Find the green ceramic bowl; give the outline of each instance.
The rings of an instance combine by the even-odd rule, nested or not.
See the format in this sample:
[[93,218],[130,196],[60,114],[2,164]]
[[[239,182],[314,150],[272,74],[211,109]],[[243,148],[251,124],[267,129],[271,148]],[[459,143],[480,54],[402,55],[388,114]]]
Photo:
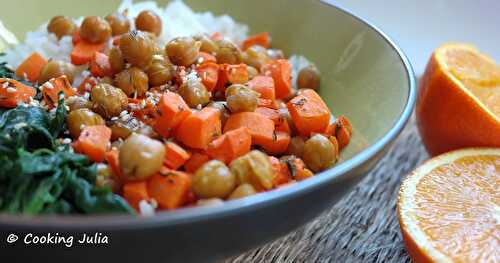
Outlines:
[[[383,32],[367,22],[344,10],[324,2],[312,0],[291,1],[283,0],[261,0],[245,1],[241,0],[199,1],[185,1],[197,11],[211,11],[217,14],[228,13],[238,21],[248,24],[252,32],[269,31],[272,36],[272,44],[283,49],[286,54],[303,54],[315,63],[322,73],[321,95],[335,115],[345,114],[352,122],[354,129],[352,141],[341,155],[341,162],[334,167],[298,184],[241,200],[232,201],[216,208],[191,208],[161,213],[154,217],[148,218],[126,216],[48,217],[31,218],[5,215],[0,215],[0,229],[2,244],[9,233],[17,233],[21,240],[1,250],[3,257],[12,256],[21,262],[37,261],[44,256],[56,261],[85,262],[158,262],[212,261],[231,256],[284,235],[307,222],[331,206],[356,185],[383,155],[405,125],[411,114],[415,99],[415,80],[410,64],[403,53]],[[74,17],[88,15],[106,15],[118,6],[119,0],[108,1],[92,0],[80,1],[38,0],[16,0],[2,3],[2,19],[8,28],[13,30],[20,37],[55,15],[63,14]],[[97,231],[109,236],[109,243],[106,248],[93,251],[95,247],[74,245],[72,249],[63,249],[64,245],[50,245],[40,248],[24,245],[21,241],[24,234],[30,232],[70,234],[93,233]]]

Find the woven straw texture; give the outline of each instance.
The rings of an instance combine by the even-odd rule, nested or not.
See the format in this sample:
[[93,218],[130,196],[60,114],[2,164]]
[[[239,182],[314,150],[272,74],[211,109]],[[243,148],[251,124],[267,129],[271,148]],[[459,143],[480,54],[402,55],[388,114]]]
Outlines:
[[356,188],[330,209],[313,221],[286,236],[264,246],[250,251],[227,261],[227,263],[260,262],[396,262],[411,262],[403,243],[396,214],[396,200],[401,180],[419,164],[428,158],[417,132],[414,117],[400,135],[392,147],[376,166]]

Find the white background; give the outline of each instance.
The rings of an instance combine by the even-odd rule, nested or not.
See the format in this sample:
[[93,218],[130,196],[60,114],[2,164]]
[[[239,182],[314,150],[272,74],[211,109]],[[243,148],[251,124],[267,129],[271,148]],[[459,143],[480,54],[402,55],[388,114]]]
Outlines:
[[491,56],[498,62],[500,61],[500,1],[492,0],[410,0],[386,0],[382,1],[366,0],[328,0],[364,18],[376,25],[397,43],[406,54],[414,67],[417,76],[423,73],[428,59],[433,50],[442,43],[451,42],[465,42],[475,45],[483,52]]

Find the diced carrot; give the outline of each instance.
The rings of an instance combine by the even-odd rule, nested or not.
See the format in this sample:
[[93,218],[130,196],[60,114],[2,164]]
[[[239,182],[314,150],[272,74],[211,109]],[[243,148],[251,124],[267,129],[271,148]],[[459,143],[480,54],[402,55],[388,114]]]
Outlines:
[[84,94],[86,92],[90,92],[94,86],[98,84],[98,80],[94,77],[92,76],[88,76],[81,82],[77,89],[80,94]]
[[277,131],[281,131],[286,133],[291,134],[291,129],[288,123],[287,119],[281,117],[278,119],[278,123],[276,123],[275,130]]
[[206,152],[211,158],[216,159],[228,164],[233,160],[249,152],[251,148],[251,135],[249,130],[245,127],[240,127],[240,128],[226,132],[221,136],[211,142],[208,147]]
[[292,85],[291,84],[291,66],[287,59],[279,59],[278,60],[274,60],[262,66],[261,73],[262,71],[264,75],[272,77],[274,81],[275,90],[276,98],[280,99],[285,98],[290,95]]
[[269,43],[270,41],[268,32],[262,32],[255,35],[249,37],[243,41],[242,46],[242,50],[244,51],[250,47],[256,45],[257,45],[261,46],[265,48],[269,48]]
[[275,132],[272,139],[271,140],[267,140],[263,142],[260,144],[262,148],[266,151],[266,153],[273,155],[279,155],[283,153],[288,149],[288,145],[291,139],[289,134],[285,132],[281,131],[275,131]]
[[137,182],[128,182],[123,185],[123,196],[127,201],[135,210],[139,211],[139,205],[140,201],[144,200],[148,201],[150,199],[149,196],[148,192],[147,183],[144,181],[141,181]]
[[90,43],[83,40],[80,40],[76,45],[75,44],[71,53],[71,62],[76,65],[82,65],[90,62],[95,52],[100,52],[104,49],[105,45],[105,43],[101,43],[97,44]]
[[118,149],[114,148],[112,148],[112,149],[106,152],[105,155],[105,159],[109,166],[111,170],[111,172],[116,178],[121,179],[123,178],[119,163],[119,153]]
[[341,150],[347,146],[349,142],[352,135],[352,126],[349,121],[346,117],[342,115],[332,124],[331,124],[329,129],[327,129],[327,132],[331,132],[331,135],[336,137],[336,138],[338,142],[339,150]]
[[219,67],[219,72],[218,81],[216,87],[219,90],[224,90],[227,84],[243,84],[247,82],[249,77],[246,64],[241,63],[241,64],[232,65],[228,64],[221,64]]
[[167,142],[165,145],[165,157],[164,164],[169,168],[176,170],[180,167],[186,163],[186,161],[190,158],[191,154],[177,144],[173,142]]
[[18,67],[15,72],[16,76],[23,79],[25,78],[31,82],[33,82],[33,83],[37,81],[39,76],[42,69],[48,62],[41,55],[36,52],[33,52],[30,56],[25,59]]
[[281,163],[277,158],[273,156],[269,156],[269,159],[272,165],[273,170],[274,172],[272,182],[273,180],[273,186],[275,187],[288,183],[291,179],[289,173],[284,169],[287,169],[285,164]]
[[176,138],[184,144],[190,147],[197,149],[206,149],[211,140],[216,136],[220,135],[221,131],[221,126],[220,111],[214,108],[209,107],[205,107],[200,111],[192,114],[185,118],[181,123],[177,129],[176,134]]
[[149,180],[147,184],[149,196],[155,199],[161,209],[174,209],[179,207],[183,205],[187,202],[191,184],[191,179],[189,175],[185,173],[179,171],[169,170],[163,170],[158,173],[152,176]]
[[218,81],[219,71],[219,65],[213,62],[205,62],[199,65],[198,65],[196,69],[198,73],[198,76],[201,78],[202,82],[208,91],[213,91],[216,86]]
[[254,112],[241,112],[230,115],[230,116],[226,122],[224,129],[224,133],[233,130],[237,129],[241,127],[246,127],[249,129],[252,139],[252,144],[260,145],[267,142],[267,141],[272,140],[275,126],[273,121],[258,113]]
[[247,69],[247,65],[243,63],[235,65],[228,65],[225,69],[225,74],[227,75],[227,79],[229,83],[234,84],[243,84],[247,82],[249,77]]
[[211,39],[215,41],[222,40],[224,38],[222,34],[219,32],[214,32],[210,37]]
[[293,156],[283,161],[282,162],[283,167],[285,171],[285,172],[289,174],[289,177],[293,179],[298,181],[306,179],[312,176],[313,176],[313,174],[310,170],[306,169],[306,167],[302,159]]
[[190,159],[184,164],[184,169],[185,167],[186,172],[191,173],[195,173],[197,169],[210,160],[209,156],[206,154],[200,152],[196,152],[192,154]]
[[276,124],[278,124],[281,118],[281,116],[278,110],[273,109],[265,107],[257,107],[255,110],[255,112],[260,114],[271,120]]
[[95,52],[93,55],[91,60],[89,64],[90,70],[93,76],[98,77],[103,77],[107,76],[111,77],[113,74],[110,64],[108,56],[106,54],[99,52]]
[[329,124],[330,116],[330,111],[322,99],[314,90],[306,89],[287,103],[287,107],[289,111],[295,126],[301,135],[308,136],[312,133],[323,133]]
[[[7,78],[0,78],[0,107],[8,108],[12,108],[16,107],[20,103],[27,103],[37,94],[35,89],[20,82],[16,80]],[[8,83],[8,85],[4,83]]]
[[72,42],[73,46],[76,46],[81,40],[80,31],[79,27],[78,29],[74,30],[72,34]]
[[199,59],[200,57],[202,59],[201,63],[209,62],[213,62],[216,63],[217,61],[215,56],[209,53],[200,51],[199,54]]
[[275,98],[276,100],[275,91],[275,87],[273,78],[268,76],[255,76],[253,79],[248,82],[248,87],[254,90],[260,94],[260,98],[262,99],[266,99],[272,101],[274,104]]
[[[150,126],[151,126],[155,129],[156,125],[160,125],[156,123],[158,117],[161,113],[158,108],[153,102],[149,100],[139,99],[133,99],[129,98],[129,104],[135,104],[135,106],[131,107],[131,111],[133,116],[139,120]],[[163,134],[156,132],[163,136],[168,137],[168,128]],[[139,105],[144,101],[143,107]]]
[[157,105],[157,115],[155,118],[154,129],[156,132],[164,137],[169,137],[171,132],[172,131],[177,128],[182,121],[192,113],[189,107],[185,102],[181,96],[176,93],[172,92],[167,92],[162,95],[158,104]]
[[59,93],[63,91],[65,98],[67,98],[76,95],[77,93],[72,87],[68,79],[65,75],[63,75],[56,78],[51,79],[46,83],[42,85],[42,92],[43,98],[45,102],[50,108],[54,107],[57,103],[59,99]]
[[73,143],[73,147],[75,151],[86,155],[92,160],[96,162],[103,162],[107,148],[111,138],[111,130],[107,126],[103,125],[94,125],[92,126],[87,126],[83,128],[77,141]]
[[277,107],[275,102],[269,99],[258,98],[258,104],[256,104],[260,107],[264,107],[269,108],[276,109]]

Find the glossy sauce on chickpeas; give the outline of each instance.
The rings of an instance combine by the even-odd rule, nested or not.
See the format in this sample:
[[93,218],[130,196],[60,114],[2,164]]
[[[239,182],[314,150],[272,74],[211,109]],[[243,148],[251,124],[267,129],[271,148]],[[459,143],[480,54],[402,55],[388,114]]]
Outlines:
[[[161,16],[151,10],[144,10],[135,17],[128,17],[128,11],[112,13],[104,17],[87,16],[78,27],[71,18],[63,16],[52,17],[46,29],[59,39],[72,34],[75,48],[79,41],[93,48],[81,63],[73,58],[43,61],[36,79],[41,84],[65,74],[74,87],[68,96],[66,87],[57,87],[56,91],[64,91],[67,114],[63,136],[76,141],[71,145],[76,152],[88,155],[98,166],[95,184],[100,187],[107,187],[120,194],[137,210],[139,206],[136,202],[146,202],[156,209],[172,209],[185,206],[220,206],[226,201],[244,198],[300,181],[331,167],[339,159],[339,151],[348,144],[353,129],[343,115],[330,124],[331,113],[316,91],[321,85],[319,69],[313,64],[298,69],[288,61],[282,49],[272,45],[268,34],[259,34],[244,40],[226,38],[217,32],[206,32],[191,36],[183,36],[170,39],[162,33],[179,32],[165,28]],[[80,144],[92,128],[105,131],[90,151],[102,151],[99,159],[80,148]],[[55,112],[53,104],[42,106]]]
[[155,45],[151,39],[143,32],[134,30],[122,35],[120,39],[120,44],[119,46],[122,53],[124,59],[129,63],[140,68],[146,68],[151,64],[152,60],[155,50]]
[[107,41],[110,39],[112,31],[111,27],[108,22],[104,19],[100,17],[94,16],[89,16],[84,19],[80,27],[80,36],[85,40],[91,43],[102,43]]

